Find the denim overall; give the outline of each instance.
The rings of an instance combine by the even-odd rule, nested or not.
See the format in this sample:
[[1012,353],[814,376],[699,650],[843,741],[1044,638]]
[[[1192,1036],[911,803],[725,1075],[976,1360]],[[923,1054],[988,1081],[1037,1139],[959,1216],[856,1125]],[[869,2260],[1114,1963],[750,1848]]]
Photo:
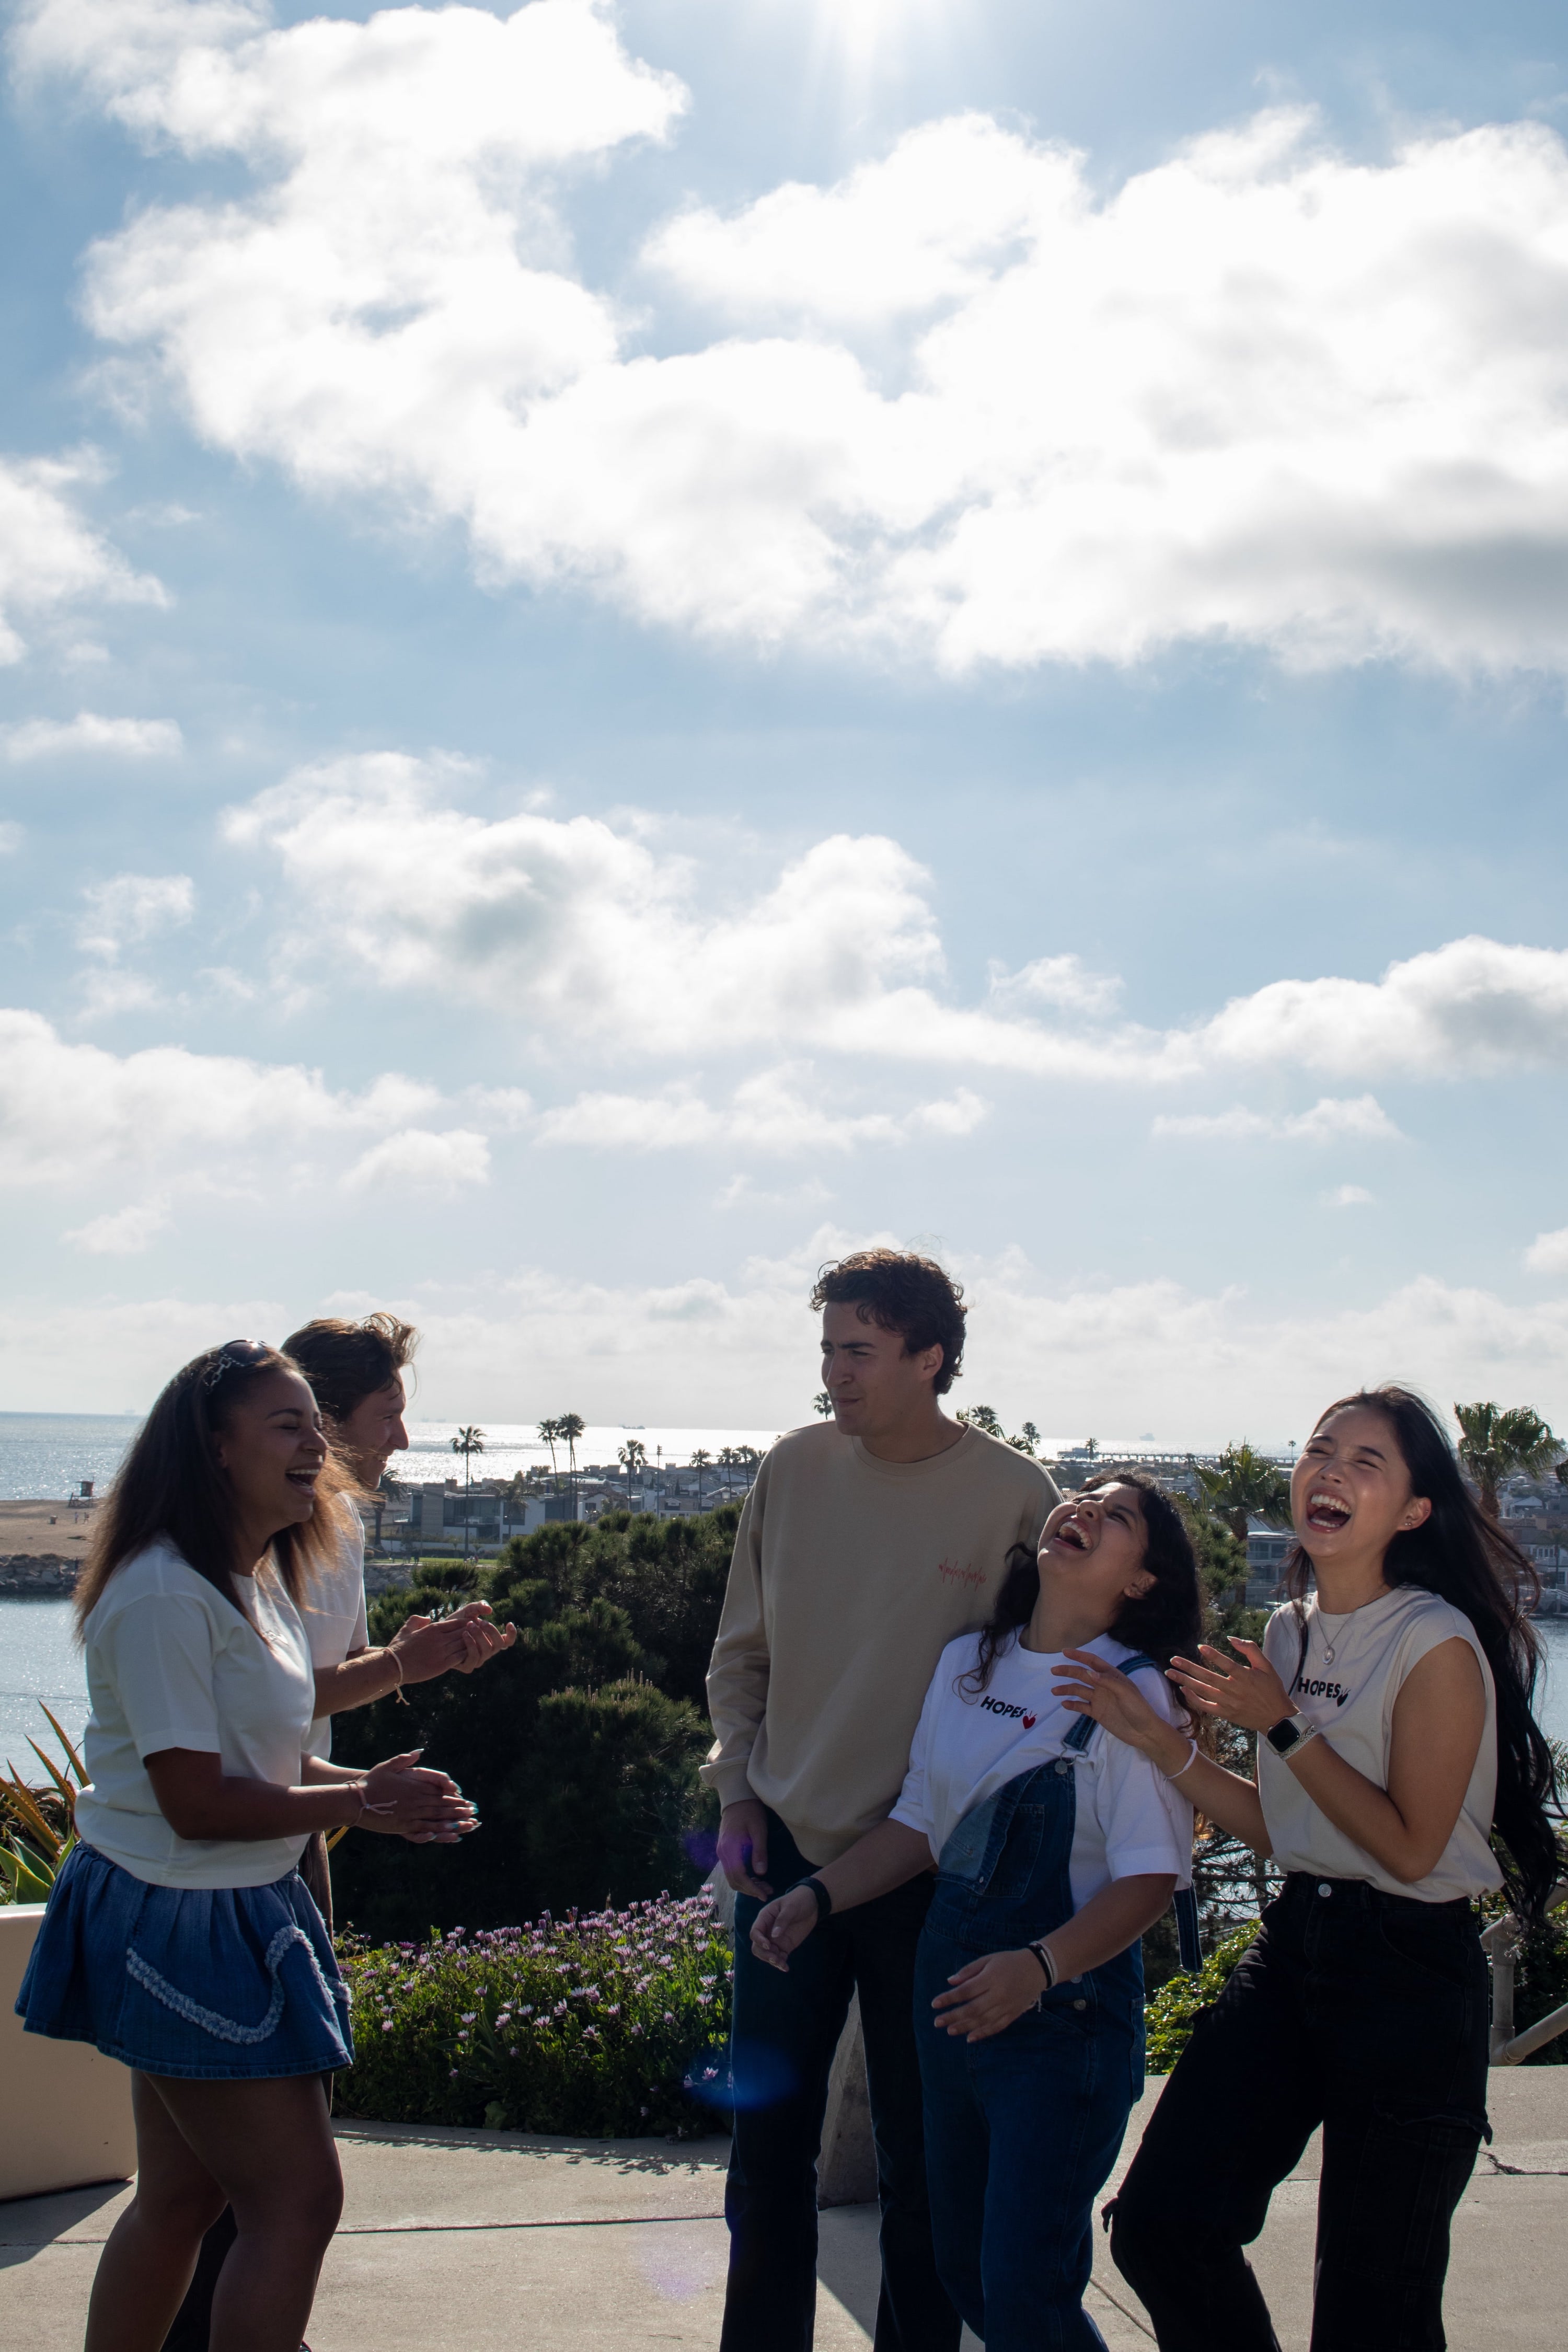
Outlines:
[[[1020,1948],[1062,1927],[1073,1915],[1069,1866],[1075,1824],[1077,1769],[1095,1737],[1109,1737],[1087,1716],[1079,1717],[1058,1756],[1012,1780],[962,1820],[945,1843],[916,1962],[915,2024],[921,2067],[934,2245],[941,2279],[965,2322],[992,2352],[1087,2352],[1105,2341],[1081,2304],[1092,2266],[1091,2202],[1110,2173],[1144,2075],[1143,1981],[1139,1943],[1073,1980],[1059,1982],[1003,2032],[971,2044],[933,2026],[932,2000],[957,1970],[985,1953]],[[1195,1922],[1189,1902],[1177,1904],[1184,1965],[1195,1965]],[[1154,1663],[1142,1655],[1123,1662],[1122,1672]]]

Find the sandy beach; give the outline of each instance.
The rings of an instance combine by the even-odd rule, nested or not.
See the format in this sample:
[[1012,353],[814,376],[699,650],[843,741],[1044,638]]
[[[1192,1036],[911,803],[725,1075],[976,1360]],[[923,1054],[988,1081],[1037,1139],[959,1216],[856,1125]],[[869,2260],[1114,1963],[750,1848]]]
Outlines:
[[0,1500],[0,1559],[82,1558],[91,1528],[95,1504],[75,1505],[58,1501]]

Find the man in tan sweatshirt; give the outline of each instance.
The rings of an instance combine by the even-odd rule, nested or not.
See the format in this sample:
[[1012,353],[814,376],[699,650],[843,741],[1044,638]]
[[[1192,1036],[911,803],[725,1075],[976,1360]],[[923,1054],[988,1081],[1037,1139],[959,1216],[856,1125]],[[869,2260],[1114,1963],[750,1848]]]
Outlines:
[[930,1259],[868,1250],[826,1269],[811,1302],[823,1312],[823,1365],[834,1420],[787,1433],[767,1455],[742,1517],[707,1687],[716,1740],[702,1772],[723,1805],[718,1853],[737,1895],[732,2074],[735,2131],[725,2200],[731,2251],[721,2352],[810,2352],[815,2315],[817,2161],[829,2070],[853,1992],[858,1992],[882,2204],[882,2277],[876,2352],[956,2352],[961,2324],[938,2280],[930,2238],[912,2005],[914,1950],[931,1889],[927,1876],[823,1924],[780,1974],[752,1958],[749,1932],[762,1903],[844,1852],[896,1801],[922,1701],[943,1645],[989,1618],[1011,1546],[1034,1543],[1058,1493],[1037,1463],[943,1414],[940,1402],[960,1368],[966,1315],[959,1287]]

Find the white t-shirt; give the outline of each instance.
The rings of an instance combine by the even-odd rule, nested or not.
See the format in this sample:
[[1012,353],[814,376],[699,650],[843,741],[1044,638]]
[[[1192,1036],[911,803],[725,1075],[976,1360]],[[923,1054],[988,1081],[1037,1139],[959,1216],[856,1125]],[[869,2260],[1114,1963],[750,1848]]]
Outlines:
[[[300,1610],[314,1668],[340,1665],[349,1656],[368,1646],[367,1607],[363,1576],[364,1535],[356,1512],[349,1514],[353,1522],[333,1565],[310,1581],[300,1597]],[[311,1724],[306,1753],[323,1761],[331,1758],[331,1717],[324,1715]]]
[[[946,1645],[927,1694],[911,1747],[909,1771],[890,1818],[924,1832],[936,1859],[959,1822],[1012,1780],[1043,1763],[1067,1755],[1078,1777],[1069,1881],[1074,1913],[1114,1879],[1172,1873],[1180,1886],[1190,1885],[1194,1815],[1181,1792],[1136,1750],[1097,1726],[1085,1752],[1068,1748],[1067,1736],[1081,1719],[1051,1695],[1063,1655],[1029,1651],[1013,1635],[998,1652],[986,1691],[975,1696],[957,1685],[977,1659],[977,1637],[972,1633]],[[1131,1676],[1137,1689],[1167,1721],[1178,1712],[1165,1675],[1149,1667]],[[1083,1645],[1113,1664],[1137,1653],[1105,1634]]]
[[301,1618],[270,1568],[239,1589],[256,1621],[251,1622],[162,1538],[115,1571],[85,1622],[85,1655],[91,1711],[83,1743],[90,1785],[77,1797],[76,1820],[84,1841],[140,1880],[171,1887],[247,1887],[273,1883],[294,1868],[307,1841],[304,1837],[193,1842],[178,1837],[159,1809],[143,1759],[172,1747],[219,1755],[224,1773],[297,1787],[314,1703],[313,1670]]
[[1306,1606],[1307,1654],[1296,1685],[1301,1623],[1289,1603],[1274,1612],[1266,1630],[1263,1650],[1305,1717],[1319,1727],[1334,1750],[1379,1788],[1386,1788],[1394,1702],[1410,1670],[1431,1650],[1456,1636],[1468,1642],[1480,1666],[1487,1706],[1483,1734],[1458,1823],[1433,1873],[1416,1883],[1401,1882],[1332,1823],[1312,1801],[1289,1765],[1261,1738],[1258,1743],[1258,1790],[1275,1860],[1282,1869],[1362,1881],[1392,1894],[1436,1903],[1496,1890],[1503,1881],[1489,1843],[1497,1780],[1495,1693],[1490,1669],[1470,1621],[1452,1605],[1419,1587],[1399,1587],[1351,1612],[1330,1617],[1320,1611],[1315,1598]]

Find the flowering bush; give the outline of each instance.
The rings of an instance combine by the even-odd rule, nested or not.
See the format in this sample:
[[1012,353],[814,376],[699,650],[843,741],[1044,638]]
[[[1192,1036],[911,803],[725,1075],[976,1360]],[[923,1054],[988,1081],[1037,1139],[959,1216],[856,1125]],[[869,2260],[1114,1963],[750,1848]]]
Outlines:
[[665,1895],[619,1909],[475,1932],[459,1927],[420,1943],[372,1946],[351,1934],[339,1939],[339,1958],[353,1995],[355,2064],[338,2079],[342,2112],[377,2119],[590,2136],[693,2135],[714,2126],[700,2102],[704,2090],[721,2099],[730,2019],[730,1941],[705,1894],[676,1900]]

